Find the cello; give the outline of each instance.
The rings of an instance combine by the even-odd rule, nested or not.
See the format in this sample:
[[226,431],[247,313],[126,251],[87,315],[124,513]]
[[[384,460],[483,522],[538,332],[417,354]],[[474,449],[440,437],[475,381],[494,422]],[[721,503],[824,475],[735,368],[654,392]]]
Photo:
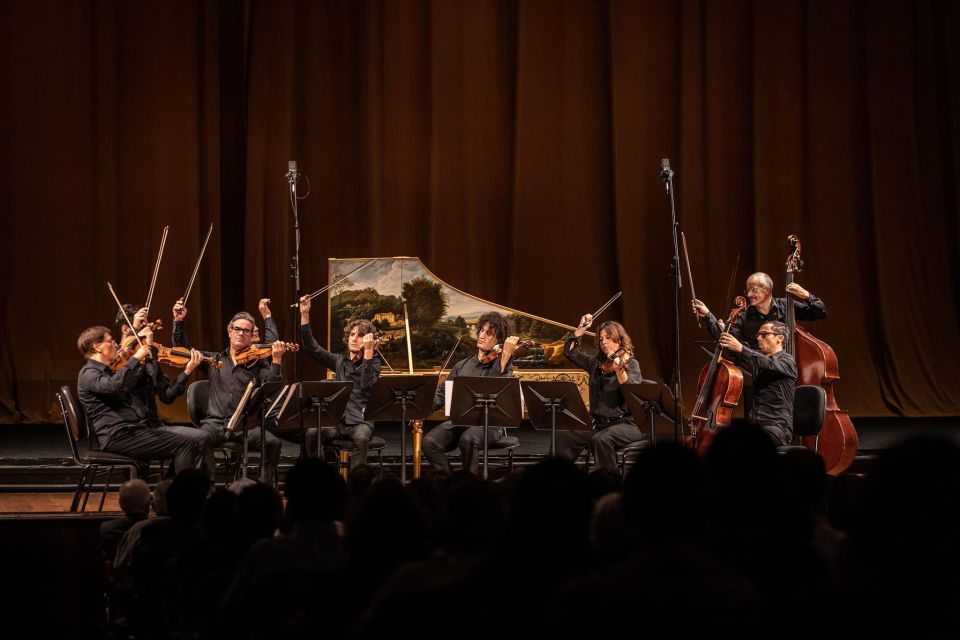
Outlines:
[[[743,375],[741,369],[722,356],[723,347],[718,343],[709,363],[702,368],[698,381],[698,396],[688,423],[689,434],[684,442],[699,455],[704,455],[720,429],[729,425],[743,389]],[[731,311],[724,327],[723,333],[728,333],[735,320],[747,307],[747,300],[742,296],[736,296],[735,306]]]
[[[836,402],[834,385],[839,379],[838,362],[835,352],[829,344],[815,337],[796,323],[792,294],[786,293],[785,324],[792,339],[788,340],[787,350],[795,358],[798,372],[797,385],[816,385],[824,390],[826,397],[826,412],[824,422],[818,436],[801,436],[802,445],[823,457],[827,474],[839,475],[853,463],[857,452],[858,436],[847,411],[840,409]],[[802,271],[801,246],[799,237],[795,234],[788,237],[789,254],[786,261],[786,285],[793,284],[794,274]]]

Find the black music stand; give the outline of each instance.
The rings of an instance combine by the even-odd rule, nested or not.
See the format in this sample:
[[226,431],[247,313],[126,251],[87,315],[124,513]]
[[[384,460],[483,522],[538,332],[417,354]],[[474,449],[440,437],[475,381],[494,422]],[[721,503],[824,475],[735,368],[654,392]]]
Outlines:
[[675,398],[669,388],[662,384],[648,380],[643,380],[639,383],[620,384],[621,391],[626,399],[632,415],[638,416],[645,412],[648,416],[648,424],[650,428],[651,445],[656,445],[656,419],[660,418],[672,425],[676,424],[674,418],[665,411],[665,407],[672,407]]
[[[254,387],[248,395],[245,389],[244,395],[228,422],[235,427],[226,430],[232,435],[237,434],[236,423],[241,423],[240,436],[242,440],[241,461],[241,477],[247,479],[249,459],[249,451],[248,438],[249,432],[248,423],[250,416],[260,409],[265,392],[273,392],[281,387],[283,383],[268,383],[262,386]],[[265,434],[261,434],[261,473],[265,458]],[[255,380],[249,381],[255,384]],[[264,428],[263,423],[260,428]]]
[[458,377],[454,379],[450,417],[453,424],[459,426],[483,426],[483,478],[488,479],[488,433],[490,416],[493,412],[497,427],[519,427],[522,419],[520,396],[520,382],[517,377]]
[[556,431],[592,431],[592,422],[577,385],[569,381],[521,381],[521,387],[531,423],[538,430],[550,430],[551,436],[549,455],[552,457],[556,455]]
[[318,458],[323,459],[322,452],[322,428],[336,426],[343,417],[354,383],[350,381],[304,381],[297,384],[298,392],[278,414],[277,421],[290,419],[313,411],[316,416],[317,440],[317,452]]
[[401,443],[401,482],[406,483],[406,426],[408,420],[425,420],[432,412],[433,402],[439,381],[439,375],[416,375],[394,376],[382,376],[374,387],[364,415],[370,421],[400,421]]

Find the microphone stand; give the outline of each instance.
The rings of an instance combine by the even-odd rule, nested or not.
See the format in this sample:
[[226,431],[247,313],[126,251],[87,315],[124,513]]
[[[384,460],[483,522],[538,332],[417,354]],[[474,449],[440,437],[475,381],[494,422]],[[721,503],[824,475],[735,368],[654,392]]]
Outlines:
[[676,442],[680,442],[682,433],[681,400],[680,330],[680,290],[682,286],[677,230],[678,226],[675,204],[673,179],[674,173],[669,164],[669,159],[663,159],[660,177],[664,182],[670,205],[673,254],[671,269],[675,282],[674,300],[675,366],[674,391],[674,437]]
[[[294,222],[295,250],[290,267],[292,272],[291,276],[294,281],[294,300],[298,307],[298,311],[293,314],[293,336],[299,343],[299,304],[301,293],[300,268],[300,250],[301,238],[298,214],[297,182],[300,175],[297,170],[296,161],[289,161],[286,177],[288,181],[290,202]],[[303,411],[304,401],[302,379],[302,361],[298,356],[298,352],[294,350],[294,374],[298,392],[298,408],[297,412],[299,432],[301,436],[301,458],[306,458],[307,454]],[[320,434],[318,428],[317,438],[319,442]]]

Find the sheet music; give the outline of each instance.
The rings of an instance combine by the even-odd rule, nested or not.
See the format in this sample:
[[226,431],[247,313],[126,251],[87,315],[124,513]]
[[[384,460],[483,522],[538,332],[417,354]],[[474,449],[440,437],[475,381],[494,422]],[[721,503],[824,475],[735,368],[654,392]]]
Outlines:
[[[277,414],[279,420],[279,416],[283,415],[287,407],[294,395],[294,393],[297,389],[297,384],[290,385],[286,392],[286,396],[283,401],[282,405],[279,410]],[[282,391],[278,396],[278,398],[284,395]]]
[[255,380],[250,380],[236,409],[226,426],[226,430],[231,432],[235,430],[237,424],[240,420],[243,414],[246,405],[255,387]]

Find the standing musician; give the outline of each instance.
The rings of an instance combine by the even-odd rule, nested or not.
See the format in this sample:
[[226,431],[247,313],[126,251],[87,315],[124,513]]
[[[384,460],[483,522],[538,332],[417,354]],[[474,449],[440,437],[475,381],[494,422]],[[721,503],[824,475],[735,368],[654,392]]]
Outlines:
[[[483,377],[509,377],[513,375],[512,356],[518,347],[519,340],[517,336],[509,336],[510,328],[508,320],[499,313],[491,311],[482,315],[478,320],[477,353],[461,360],[454,365],[446,379],[453,380],[458,376]],[[463,468],[477,475],[479,469],[480,452],[484,430],[482,426],[458,426],[448,420],[434,427],[424,438],[422,444],[424,454],[434,468],[450,472],[451,467],[446,453],[460,446]],[[445,406],[445,385],[441,384],[438,388],[434,399],[433,410]],[[487,445],[504,437],[505,428],[488,428]],[[502,344],[498,355],[494,348]]]
[[187,380],[203,359],[203,355],[198,350],[190,349],[190,359],[174,382],[170,381],[163,369],[157,361],[157,349],[153,345],[153,332],[148,324],[146,307],[137,310],[132,304],[125,304],[122,311],[118,311],[115,322],[121,339],[121,346],[131,333],[125,318],[130,316],[134,328],[152,350],[152,356],[145,361],[140,369],[141,375],[131,392],[133,400],[146,417],[146,421],[151,428],[174,432],[196,441],[205,450],[210,448],[206,434],[192,426],[164,425],[160,422],[156,401],[158,397],[164,404],[170,405],[185,392]]
[[[787,298],[773,298],[773,279],[767,274],[760,271],[749,276],[746,282],[746,293],[750,304],[747,310],[737,318],[730,330],[731,335],[754,350],[758,349],[757,334],[762,324],[785,320]],[[786,286],[786,292],[794,296],[793,303],[797,320],[817,320],[826,318],[827,310],[823,301],[796,283],[792,283]],[[698,316],[706,318],[706,327],[714,339],[718,339],[723,329],[723,321],[717,319],[703,302],[694,298],[691,303],[694,311]]]
[[[237,364],[236,358],[251,347],[256,326],[253,317],[248,312],[242,311],[235,314],[227,325],[229,348],[211,357],[223,363],[221,368],[210,367],[205,361],[199,365],[208,373],[210,383],[209,404],[200,428],[207,434],[212,446],[216,446],[227,440],[226,424],[236,410],[250,380],[256,379],[259,384],[280,381],[282,377],[281,362],[287,345],[279,341],[272,342],[271,359],[254,360],[244,364]],[[260,439],[264,438],[266,460],[261,461],[260,480],[265,483],[272,484],[280,458],[282,446],[278,437],[261,426],[248,431],[247,440],[248,446],[255,448],[260,446]],[[181,300],[174,307],[175,324],[174,331],[175,346],[186,346],[184,323],[187,311]],[[208,458],[208,468],[212,476],[214,472],[212,448]]]
[[783,348],[788,336],[788,329],[783,322],[775,321],[762,324],[756,336],[759,347],[758,351],[747,347],[729,333],[721,334],[719,344],[730,353],[735,364],[748,370],[753,376],[754,398],[748,414],[749,423],[758,425],[779,446],[789,445],[793,438],[793,405],[797,376],[796,360]]
[[78,397],[88,421],[102,450],[146,461],[162,458],[174,458],[175,469],[199,468],[205,458],[199,440],[169,429],[151,428],[143,404],[135,399],[133,391],[142,380],[144,365],[152,356],[151,347],[145,343],[138,347],[124,366],[114,373],[110,366],[118,352],[118,345],[106,326],[94,326],[84,330],[78,337],[77,345],[80,352],[87,360],[78,375]]
[[558,434],[557,452],[560,457],[576,460],[585,446],[590,445],[598,467],[613,470],[617,469],[616,450],[644,438],[643,434],[631,415],[620,385],[630,383],[639,383],[642,379],[638,361],[632,355],[632,340],[620,323],[608,321],[601,324],[597,333],[598,356],[589,356],[581,352],[581,338],[592,322],[592,314],[583,316],[577,329],[564,345],[564,354],[571,363],[589,373],[590,412],[593,423],[593,432],[566,431]]
[[[379,359],[375,357],[374,327],[370,321],[358,319],[348,323],[344,330],[343,341],[347,348],[346,353],[334,354],[321,347],[314,337],[310,324],[310,311],[313,300],[308,296],[302,296],[299,303],[301,319],[301,341],[306,352],[335,373],[335,381],[353,381],[354,385],[342,420],[334,427],[324,427],[321,434],[322,442],[328,442],[339,437],[352,440],[358,452],[351,456],[351,469],[366,462],[369,444],[374,428],[373,422],[366,420],[364,413],[374,387],[379,379],[382,365]],[[317,428],[307,429],[306,438],[306,447],[308,454],[317,450]]]

